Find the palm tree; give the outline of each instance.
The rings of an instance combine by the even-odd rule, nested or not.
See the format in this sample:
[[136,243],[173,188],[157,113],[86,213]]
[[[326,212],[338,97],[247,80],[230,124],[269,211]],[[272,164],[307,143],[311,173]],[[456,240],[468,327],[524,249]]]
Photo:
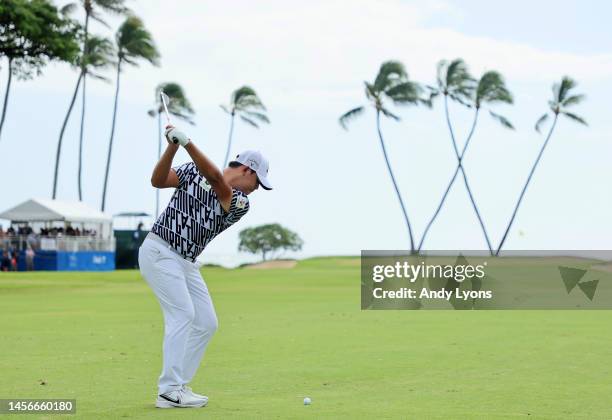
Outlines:
[[227,165],[229,155],[231,147],[234,123],[234,116],[239,115],[242,120],[255,128],[260,128],[256,120],[261,123],[268,123],[270,122],[266,114],[266,108],[261,101],[254,90],[248,86],[243,86],[232,93],[230,103],[228,106],[221,105],[221,108],[227,113],[231,115],[230,129],[229,134],[228,144],[224,160],[223,167]]
[[158,65],[159,61],[159,54],[150,33],[146,29],[141,19],[135,16],[129,16],[119,28],[116,34],[117,64],[117,73],[115,97],[111,129],[102,196],[101,210],[105,211],[106,195],[115,129],[117,110],[120,87],[120,77],[123,63],[136,66],[139,59],[145,60],[154,65]]
[[[376,111],[376,123],[378,135],[384,159],[408,230],[411,252],[415,253],[415,245],[411,226],[407,212],[390,164],[380,126],[380,118],[381,114],[396,121],[400,121],[400,117],[391,112],[385,104],[389,100],[396,105],[413,105],[424,104],[431,105],[430,101],[421,97],[422,89],[416,82],[410,81],[403,64],[397,61],[387,61],[382,64],[374,83],[365,82],[365,94],[371,105]],[[339,120],[341,126],[347,130],[347,123],[364,112],[366,106],[360,106],[350,110],[341,116]]]
[[576,122],[588,126],[587,122],[581,117],[567,110],[571,106],[581,103],[585,98],[585,94],[570,94],[577,84],[574,80],[567,76],[563,76],[561,83],[555,83],[552,88],[553,94],[553,99],[548,101],[550,111],[541,116],[536,123],[535,128],[538,134],[543,123],[549,118],[552,112],[553,117],[553,121],[547,136],[534,163],[516,204],[512,215],[495,255],[499,255],[516,216],[519,207],[537,166],[549,141],[556,126],[559,115],[563,115]]
[[[98,8],[103,11],[117,14],[126,13],[128,9],[123,6],[124,0],[79,0],[85,11],[85,23],[83,29],[83,45],[82,56],[87,55],[87,48],[91,45],[88,41],[89,37],[89,22],[90,18],[99,22],[106,26],[108,26],[101,16],[97,9]],[[85,85],[85,81],[86,73],[83,72],[81,68],[74,93],[61,129],[58,141],[54,174],[52,199],[56,199],[59,164],[63,137],[67,123],[71,114],[81,82]],[[77,7],[77,3],[69,3],[60,10],[65,16],[75,11]],[[79,199],[82,200],[80,175],[79,176]],[[84,116],[84,106],[83,104],[82,117],[82,124]],[[79,157],[79,174],[80,172],[81,162]],[[86,95],[84,89],[83,96],[83,101]],[[81,132],[83,125],[81,124]]]
[[112,65],[114,54],[114,49],[112,44],[108,39],[94,36],[87,39],[87,45],[84,56],[82,56],[79,63],[82,75],[82,107],[80,128],[79,141],[78,176],[78,187],[79,201],[82,201],[82,159],[83,143],[84,123],[86,107],[86,79],[88,75],[96,79],[106,81],[109,79],[95,72],[92,70],[103,69]]
[[[162,132],[161,115],[164,111],[163,105],[160,98],[160,92],[164,92],[168,96],[169,100],[167,104],[168,112],[174,116],[187,122],[192,125],[194,125],[192,118],[195,112],[187,98],[183,89],[179,84],[172,82],[168,82],[159,84],[155,91],[156,104],[154,109],[149,110],[148,114],[153,117],[157,116],[158,128],[158,161],[161,155],[162,139]],[[156,189],[156,219],[159,214],[159,189]]]
[[[464,91],[470,94],[469,100],[463,96],[458,100],[465,105],[474,109],[474,115],[472,125],[460,155],[458,157],[458,162],[454,173],[450,180],[438,206],[432,217],[426,227],[418,247],[419,252],[421,250],[427,234],[430,228],[436,219],[453,185],[460,170],[463,170],[464,180],[477,215],[479,214],[469,188],[463,167],[462,162],[469,144],[474,134],[478,119],[479,113],[484,104],[505,103],[512,104],[513,100],[512,95],[506,87],[503,77],[497,71],[488,71],[481,76],[474,89],[469,89],[471,82],[465,75],[459,79],[466,85],[459,91]],[[489,110],[490,115],[507,128],[514,129],[510,121],[501,115]],[[481,224],[485,237],[489,244],[488,236],[483,224]],[[451,93],[454,89],[446,89]],[[441,80],[440,75],[437,80]]]
[[[125,0],[80,0],[79,3],[83,8],[85,15],[83,48],[83,52],[86,52],[89,29],[89,24],[90,18],[108,27],[108,25],[102,17],[100,12],[96,9],[109,13],[116,14],[124,14],[128,12],[128,9],[124,6]],[[69,3],[61,8],[63,14],[67,15],[73,13],[78,7],[77,3]]]
[[57,186],[59,165],[62,145],[63,136],[70,116],[77,96],[78,92],[83,76],[83,72],[80,72],[77,81],[74,92],[72,97],[65,117],[60,131],[56,153],[52,195],[52,199],[55,199],[57,194]]
[[437,70],[437,88],[429,87],[432,93],[432,97],[442,94],[444,97],[444,104],[446,120],[450,135],[453,147],[464,182],[464,184],[486,240],[489,250],[492,254],[492,247],[481,216],[472,193],[465,171],[463,167],[453,128],[450,119],[448,101],[450,99],[467,107],[471,107],[469,102],[475,88],[475,80],[468,72],[467,67],[462,59],[456,59],[450,62],[443,60],[438,63]]

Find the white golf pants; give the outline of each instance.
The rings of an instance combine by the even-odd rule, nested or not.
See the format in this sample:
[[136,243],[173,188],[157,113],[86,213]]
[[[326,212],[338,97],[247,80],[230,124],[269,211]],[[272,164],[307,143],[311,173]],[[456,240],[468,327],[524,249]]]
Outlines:
[[158,385],[159,394],[179,389],[190,382],[198,369],[208,343],[219,326],[210,294],[200,273],[198,265],[184,259],[173,250],[160,238],[150,233],[139,249],[139,260],[140,272],[155,294],[160,304],[164,319],[163,366]]

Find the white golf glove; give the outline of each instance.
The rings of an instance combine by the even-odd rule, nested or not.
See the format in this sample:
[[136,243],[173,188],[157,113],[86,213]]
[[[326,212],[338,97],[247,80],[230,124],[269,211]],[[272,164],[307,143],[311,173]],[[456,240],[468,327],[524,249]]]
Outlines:
[[168,126],[165,131],[165,136],[169,143],[178,144],[184,147],[191,141],[186,135],[186,134],[178,130],[172,126]]

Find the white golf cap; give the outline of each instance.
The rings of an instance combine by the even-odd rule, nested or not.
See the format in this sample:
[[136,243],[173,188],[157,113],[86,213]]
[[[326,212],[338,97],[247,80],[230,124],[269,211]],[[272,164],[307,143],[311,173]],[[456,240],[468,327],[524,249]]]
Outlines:
[[237,155],[235,161],[236,161],[250,168],[256,172],[259,182],[263,188],[271,191],[272,187],[268,179],[269,164],[267,159],[258,151],[250,150],[246,150]]

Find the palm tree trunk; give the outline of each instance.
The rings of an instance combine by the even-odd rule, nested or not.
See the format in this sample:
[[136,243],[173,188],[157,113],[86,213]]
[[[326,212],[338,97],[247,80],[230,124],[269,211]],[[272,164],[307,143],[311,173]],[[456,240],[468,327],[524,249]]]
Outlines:
[[225,157],[224,162],[222,169],[223,169],[227,166],[229,154],[230,152],[232,140],[233,131],[234,123],[234,119],[235,115],[232,111],[231,118],[230,128],[229,135],[228,144]]
[[120,72],[121,60],[119,60],[117,67],[117,76],[115,98],[111,130],[105,173],[104,183],[102,196],[101,211],[104,212],[105,208],[106,200],[106,196],[109,174],[112,151],[114,136],[118,103],[118,99],[120,87]]
[[529,184],[531,180],[537,166],[550,139],[556,125],[558,117],[558,114],[555,114],[554,120],[551,126],[550,130],[533,166],[529,174],[526,182],[522,190],[512,215],[495,255],[498,256],[503,246],[517,213],[519,207]]
[[82,159],[83,143],[84,123],[86,107],[86,72],[83,75],[82,100],[82,107],[81,120],[79,140],[79,150],[78,173],[78,179],[77,177],[78,185],[78,189],[79,201],[82,201]]
[[[77,181],[78,185],[78,189],[79,201],[82,201],[82,155],[83,143],[84,121],[86,109],[86,72],[84,72],[83,75],[82,105],[81,121],[79,141],[79,151],[78,174]],[[84,60],[88,53],[87,49],[88,37],[88,27],[90,14],[88,13],[86,8],[85,24],[84,27],[84,39],[82,51],[82,60]],[[87,64],[82,63],[83,66]]]
[[427,225],[417,249],[417,251],[421,251],[424,241],[430,228],[436,219],[443,206],[452,186],[454,183],[459,171],[462,164],[462,161],[474,132],[477,122],[479,111],[477,107],[474,117],[473,123],[467,139],[463,148],[455,171],[448,184],[444,194],[435,212],[431,219]]
[[[158,120],[158,153],[157,158],[159,162],[161,155],[161,115],[159,111],[157,112]],[[159,215],[159,188],[156,188],[156,198],[155,213],[155,217],[157,221],[157,219]]]
[[75,89],[65,118],[60,132],[56,154],[56,158],[55,165],[53,185],[52,199],[55,199],[57,194],[57,189],[58,173],[61,151],[63,136],[71,113],[77,96],[81,81],[83,77],[83,71],[79,75]]
[[376,119],[377,125],[377,129],[382,150],[387,168],[390,176],[398,199],[401,207],[405,222],[407,226],[410,240],[410,245],[411,253],[415,253],[414,241],[411,227],[407,213],[399,190],[388,158],[383,138],[380,127],[380,112],[377,108],[377,115]]
[[2,130],[5,119],[8,102],[10,87],[11,89],[12,73],[12,58],[8,58],[8,78],[6,88],[3,105],[2,115],[0,119],[0,136],[2,131]]
[[491,243],[483,221],[477,206],[466,175],[465,170],[461,162],[462,157],[459,153],[454,134],[450,120],[448,102],[448,97],[449,96],[445,95],[445,111],[447,123],[458,163],[459,169],[461,171],[465,186],[467,191],[473,208],[475,212],[480,225],[488,247],[490,254],[493,255],[493,251]]

